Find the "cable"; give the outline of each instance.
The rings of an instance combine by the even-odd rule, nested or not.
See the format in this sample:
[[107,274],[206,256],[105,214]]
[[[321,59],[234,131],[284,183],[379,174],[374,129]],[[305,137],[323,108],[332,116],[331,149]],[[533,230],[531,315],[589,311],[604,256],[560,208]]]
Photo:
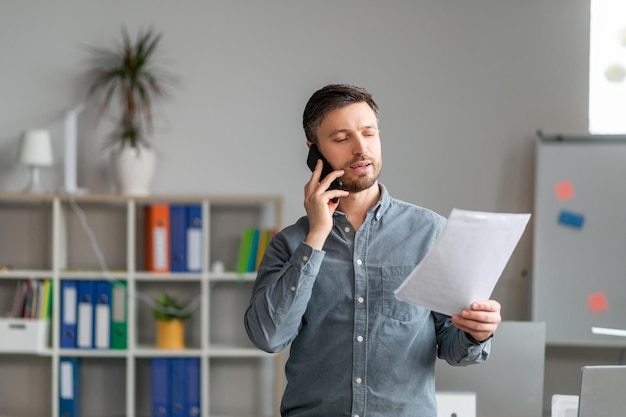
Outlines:
[[[89,239],[92,249],[96,256],[101,269],[106,279],[114,285],[118,285],[127,291],[126,287],[120,285],[118,280],[112,275],[108,267],[104,256],[98,244],[95,234],[89,225],[84,213],[71,194],[67,194],[69,198],[70,205],[77,216],[85,233]],[[136,298],[142,300],[152,308],[157,310],[165,314],[172,315],[178,317],[185,317],[189,315],[197,309],[200,303],[200,296],[198,295],[195,297],[181,310],[165,307],[159,304],[148,294],[136,291]]]

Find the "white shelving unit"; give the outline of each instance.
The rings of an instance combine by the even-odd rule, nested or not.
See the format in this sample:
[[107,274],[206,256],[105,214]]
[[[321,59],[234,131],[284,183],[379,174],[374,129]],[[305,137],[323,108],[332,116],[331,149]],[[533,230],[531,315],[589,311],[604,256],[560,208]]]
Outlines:
[[[251,293],[254,275],[235,273],[241,235],[246,227],[281,227],[283,202],[281,196],[178,196],[168,195],[141,197],[106,195],[69,196],[52,194],[38,195],[0,193],[0,314],[10,310],[16,283],[26,278],[53,279],[53,302],[49,344],[40,352],[0,351],[0,414],[18,417],[33,415],[59,417],[59,359],[63,357],[80,357],[80,417],[98,417],[117,416],[140,417],[151,415],[150,381],[150,359],[154,357],[196,357],[201,359],[201,417],[261,417],[278,415],[278,402],[284,385],[279,355],[270,355],[255,348],[248,340],[243,327],[243,315]],[[60,349],[60,282],[66,280],[126,280],[128,294],[128,346],[126,350]],[[203,217],[203,248],[202,271],[198,273],[152,273],[145,270],[143,264],[143,207],[155,203],[180,204],[201,204]],[[182,300],[199,299],[198,308],[185,323],[186,350],[161,350],[153,348],[155,327],[150,305],[145,301],[164,289]],[[220,260],[225,266],[225,272],[212,272],[210,266]],[[89,237],[85,224],[93,231],[93,242]],[[107,274],[100,259],[106,261]]]

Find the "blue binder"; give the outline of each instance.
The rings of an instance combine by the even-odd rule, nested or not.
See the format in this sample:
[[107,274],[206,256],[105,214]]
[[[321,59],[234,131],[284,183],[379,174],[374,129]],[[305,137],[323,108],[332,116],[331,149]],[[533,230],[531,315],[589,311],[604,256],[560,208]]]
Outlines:
[[191,204],[187,206],[186,227],[186,270],[189,272],[200,272],[202,269],[202,246],[202,206],[198,204]]
[[187,262],[186,255],[186,227],[187,223],[186,218],[186,214],[187,210],[185,205],[178,205],[172,204],[170,207],[170,271],[175,272],[182,272],[186,271],[186,266]]
[[185,417],[196,417],[200,416],[200,398],[201,392],[200,388],[201,384],[200,377],[200,370],[201,362],[199,358],[186,358],[186,377],[187,395],[186,412]]
[[170,383],[169,360],[166,358],[151,358],[151,393],[152,417],[171,417],[170,410],[170,396],[169,389]]
[[94,347],[98,349],[109,349],[111,345],[112,292],[112,285],[110,281],[100,280],[95,282],[95,292],[94,341]]
[[187,389],[186,384],[186,358],[170,358],[170,365],[171,387],[170,391],[171,409],[170,417],[182,417],[186,416],[186,393]]
[[77,300],[77,331],[76,342],[78,348],[93,348],[94,344],[94,325],[95,289],[95,285],[94,281],[86,280],[78,281],[77,286],[78,299]]
[[60,358],[59,363],[59,417],[79,417],[79,376],[78,367],[79,363],[77,358]]
[[62,280],[60,284],[61,292],[61,306],[60,329],[61,333],[60,338],[60,348],[76,348],[77,314],[77,285],[76,281],[70,280]]

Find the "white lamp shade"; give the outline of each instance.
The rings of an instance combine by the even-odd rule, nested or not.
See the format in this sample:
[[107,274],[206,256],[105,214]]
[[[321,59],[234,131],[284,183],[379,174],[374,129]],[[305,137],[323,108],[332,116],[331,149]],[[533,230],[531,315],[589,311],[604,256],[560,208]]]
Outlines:
[[53,158],[50,134],[47,130],[40,129],[38,130],[30,130],[26,131],[22,139],[20,156],[20,160],[23,164],[33,166],[48,166],[53,164]]

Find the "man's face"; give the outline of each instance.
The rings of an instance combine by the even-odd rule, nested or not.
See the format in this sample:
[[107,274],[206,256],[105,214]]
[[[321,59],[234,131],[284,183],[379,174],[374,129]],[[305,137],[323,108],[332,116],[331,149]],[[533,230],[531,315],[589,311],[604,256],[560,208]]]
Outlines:
[[341,178],[343,182],[343,189],[352,192],[358,192],[367,189],[376,184],[382,168],[382,153],[377,118],[374,112],[366,102],[360,102],[337,109],[326,116],[322,121],[317,131],[318,145],[322,153],[334,169],[344,169],[344,174]]

